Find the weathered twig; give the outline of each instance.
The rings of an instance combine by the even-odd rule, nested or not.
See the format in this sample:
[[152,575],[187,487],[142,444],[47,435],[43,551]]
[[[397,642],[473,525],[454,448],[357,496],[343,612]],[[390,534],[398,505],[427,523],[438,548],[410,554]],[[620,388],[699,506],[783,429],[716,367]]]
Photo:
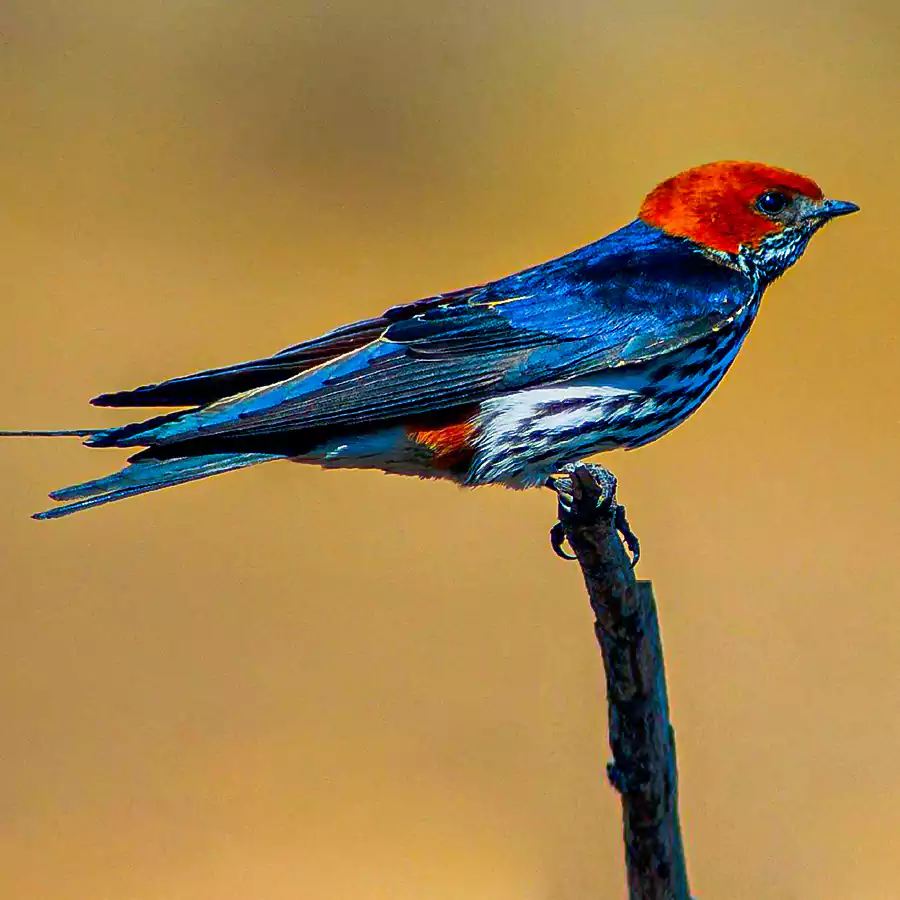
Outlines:
[[555,530],[557,540],[564,534],[581,566],[595,618],[595,632],[601,648],[606,675],[609,710],[609,737],[614,759],[608,766],[608,779],[621,795],[629,895],[632,900],[690,900],[677,803],[677,775],[674,734],[670,721],[659,627],[651,582],[637,582],[618,531],[623,531],[630,549],[634,550],[622,507],[615,500],[616,479],[602,467],[579,465],[555,484],[559,498],[559,524]]

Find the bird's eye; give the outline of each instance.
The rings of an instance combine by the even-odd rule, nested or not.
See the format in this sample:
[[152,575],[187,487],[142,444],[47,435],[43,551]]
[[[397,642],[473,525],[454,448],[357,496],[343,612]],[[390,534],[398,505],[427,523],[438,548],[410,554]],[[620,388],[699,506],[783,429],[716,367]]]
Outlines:
[[788,205],[789,199],[784,193],[777,191],[767,191],[758,198],[756,204],[758,209],[763,213],[767,215],[775,215],[782,211]]

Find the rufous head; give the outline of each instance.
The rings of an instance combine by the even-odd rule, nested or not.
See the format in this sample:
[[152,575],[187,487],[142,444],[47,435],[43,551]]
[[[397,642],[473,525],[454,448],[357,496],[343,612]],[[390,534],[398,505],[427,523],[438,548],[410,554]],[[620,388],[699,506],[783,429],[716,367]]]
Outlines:
[[639,219],[672,235],[687,238],[708,249],[731,254],[761,249],[773,239],[795,235],[804,247],[810,236],[828,220],[859,210],[855,204],[825,199],[821,188],[809,178],[790,171],[761,163],[741,161],[722,161],[705,164],[685,171],[661,183],[646,198],[639,212]]

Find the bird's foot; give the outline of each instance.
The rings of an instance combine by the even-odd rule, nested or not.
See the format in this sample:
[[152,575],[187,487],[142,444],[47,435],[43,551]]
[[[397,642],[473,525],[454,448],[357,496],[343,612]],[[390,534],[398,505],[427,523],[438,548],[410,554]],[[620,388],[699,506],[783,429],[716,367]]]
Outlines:
[[567,540],[566,520],[576,514],[583,518],[586,512],[579,503],[588,489],[599,496],[594,508],[590,513],[592,518],[612,511],[614,526],[621,536],[632,557],[631,566],[636,566],[640,556],[640,542],[628,524],[624,506],[616,501],[616,478],[610,471],[596,464],[579,463],[567,465],[548,479],[547,484],[558,496],[558,520],[550,530],[551,547],[557,555],[566,560],[573,560],[577,557],[567,552],[564,546]]

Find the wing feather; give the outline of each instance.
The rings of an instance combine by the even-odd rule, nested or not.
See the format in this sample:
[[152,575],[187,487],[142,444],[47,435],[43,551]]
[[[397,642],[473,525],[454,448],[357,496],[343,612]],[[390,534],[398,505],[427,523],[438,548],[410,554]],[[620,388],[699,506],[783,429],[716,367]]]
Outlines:
[[639,363],[699,339],[720,328],[756,295],[754,287],[744,275],[703,256],[691,244],[636,222],[611,236],[552,262],[487,285],[390,309],[383,316],[345,327],[269,358],[132,392],[139,400],[166,395],[173,385],[192,386],[176,396],[196,398],[216,378],[275,376],[277,380],[165,419],[145,429],[113,430],[88,440],[95,445],[156,446],[209,437],[243,437],[382,422],[479,402],[496,394],[577,377],[604,369]]

